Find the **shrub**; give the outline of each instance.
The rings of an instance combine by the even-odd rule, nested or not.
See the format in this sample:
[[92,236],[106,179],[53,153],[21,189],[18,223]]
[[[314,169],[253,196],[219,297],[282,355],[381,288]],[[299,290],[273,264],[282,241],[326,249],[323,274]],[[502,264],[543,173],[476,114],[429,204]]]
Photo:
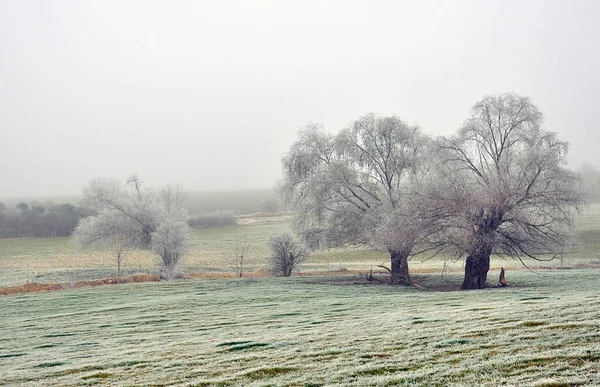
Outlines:
[[272,275],[279,276],[289,277],[296,268],[309,257],[309,253],[307,249],[290,234],[286,232],[272,236],[269,240],[269,247],[271,251],[271,262],[270,269]]
[[263,200],[261,204],[261,211],[267,213],[276,213],[279,211],[280,207],[279,201],[275,198],[268,198],[270,199]]
[[161,262],[161,277],[168,280],[181,278],[180,272],[182,259],[188,251],[190,246],[190,238],[189,227],[187,223],[174,217],[167,217],[157,228],[152,234],[152,248],[160,258]]

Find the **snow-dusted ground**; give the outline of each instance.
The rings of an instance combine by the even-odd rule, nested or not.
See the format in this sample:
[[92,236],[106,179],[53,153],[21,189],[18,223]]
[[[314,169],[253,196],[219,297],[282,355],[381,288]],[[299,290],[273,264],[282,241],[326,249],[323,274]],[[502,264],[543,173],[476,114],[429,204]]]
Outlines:
[[[510,271],[509,287],[472,291],[437,291],[379,285],[366,285],[347,276],[212,280],[135,284],[0,297],[0,385],[14,386],[113,385],[117,386],[148,385],[436,385],[532,385],[600,385],[600,269],[556,270],[535,273]],[[460,274],[415,277],[431,287],[460,284]]]

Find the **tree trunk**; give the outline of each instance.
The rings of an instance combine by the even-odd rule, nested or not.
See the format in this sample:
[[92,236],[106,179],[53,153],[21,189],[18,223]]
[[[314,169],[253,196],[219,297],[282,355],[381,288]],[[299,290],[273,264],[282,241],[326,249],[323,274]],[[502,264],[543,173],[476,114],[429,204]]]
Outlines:
[[410,275],[409,277],[408,257],[409,253],[402,251],[390,251],[391,261],[391,276],[390,283],[394,284],[411,285]]
[[481,252],[477,254],[469,255],[466,260],[465,269],[465,274],[463,283],[461,289],[465,290],[478,289],[483,289],[486,287],[487,275],[490,265],[490,253]]
[[118,264],[117,273],[117,284],[121,283],[120,282],[121,272],[121,260],[120,256],[117,260],[117,266]]

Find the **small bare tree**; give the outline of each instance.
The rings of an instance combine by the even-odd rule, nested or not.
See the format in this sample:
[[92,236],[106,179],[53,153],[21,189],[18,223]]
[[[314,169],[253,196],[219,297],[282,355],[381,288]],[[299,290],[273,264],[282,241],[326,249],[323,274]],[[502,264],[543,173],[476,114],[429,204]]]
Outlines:
[[73,232],[71,241],[76,246],[82,248],[97,248],[107,250],[114,256],[117,266],[117,283],[120,283],[122,263],[125,257],[128,253],[142,246],[140,235],[137,231],[137,224],[121,213],[110,209],[105,209],[100,211],[97,215],[82,219],[77,227]]
[[236,238],[234,249],[234,256],[233,261],[236,275],[240,278],[244,275],[245,265],[247,262],[247,255],[250,247],[246,233],[243,238]]
[[289,233],[285,232],[272,236],[268,241],[271,252],[271,261],[270,270],[273,275],[289,277],[296,268],[302,263],[309,258],[309,251]]

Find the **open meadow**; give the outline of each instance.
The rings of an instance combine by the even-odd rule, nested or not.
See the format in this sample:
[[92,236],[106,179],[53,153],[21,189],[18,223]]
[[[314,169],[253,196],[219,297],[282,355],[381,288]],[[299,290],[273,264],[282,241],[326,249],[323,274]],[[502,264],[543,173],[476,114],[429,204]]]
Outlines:
[[[459,385],[515,385],[560,386],[600,384],[600,270],[558,270],[535,274],[523,271],[513,273],[511,287],[463,292],[425,291],[413,288],[367,285],[352,276],[334,276],[248,279],[190,280],[180,282],[132,284],[0,297],[0,385],[13,386],[117,385],[122,386],[290,385],[301,386],[340,385],[421,385],[436,386]],[[426,286],[460,284],[460,275],[452,274],[444,278],[416,275]]]
[[[414,280],[421,288],[398,287],[366,282],[364,273],[389,259],[386,255],[359,249],[336,250],[317,253],[291,278],[266,278],[265,270],[268,260],[266,242],[270,235],[289,229],[289,217],[243,217],[237,227],[197,230],[195,247],[185,263],[188,280],[67,289],[53,292],[0,296],[0,386],[163,385],[197,386],[214,385],[287,385],[306,386],[335,385],[514,385],[559,386],[600,385],[600,204],[591,204],[580,222],[578,250],[561,261],[530,263],[535,272],[524,270],[518,262],[493,257],[489,280],[494,283],[500,266],[507,268],[508,287],[473,291],[451,291],[460,288],[462,263],[417,257],[410,261]],[[115,263],[106,253],[74,250],[65,238],[0,240],[0,286],[20,285],[28,281],[67,283],[115,275]],[[125,274],[156,272],[159,263],[147,252],[138,252],[125,258]],[[236,241],[243,237],[249,239],[248,274],[245,278],[224,278],[234,276],[232,257]]]
[[[116,265],[113,257],[105,252],[89,250],[78,250],[71,246],[68,238],[24,238],[0,239],[0,287],[15,286],[30,282],[48,283],[53,282],[67,283],[116,276]],[[232,276],[235,271],[234,256],[236,242],[246,239],[250,246],[245,258],[246,274],[264,276],[269,258],[267,243],[270,236],[290,229],[290,217],[286,214],[278,216],[256,214],[240,216],[239,226],[233,226],[195,230],[193,247],[184,264],[184,272],[198,276]],[[565,256],[564,260],[540,261],[526,261],[527,265],[534,269],[572,267],[600,266],[600,203],[592,203],[580,220],[577,251]],[[382,263],[389,266],[389,255],[360,248],[350,248],[314,252],[308,262],[299,268],[299,273],[345,271],[351,273],[366,272]],[[424,273],[461,272],[465,264],[463,260],[453,261],[444,255],[432,258],[417,256],[410,260],[411,271]],[[151,252],[137,251],[126,256],[123,263],[124,275],[157,272],[160,262]],[[524,268],[520,262],[495,256],[491,263],[491,275],[496,275],[500,267],[512,270]]]

